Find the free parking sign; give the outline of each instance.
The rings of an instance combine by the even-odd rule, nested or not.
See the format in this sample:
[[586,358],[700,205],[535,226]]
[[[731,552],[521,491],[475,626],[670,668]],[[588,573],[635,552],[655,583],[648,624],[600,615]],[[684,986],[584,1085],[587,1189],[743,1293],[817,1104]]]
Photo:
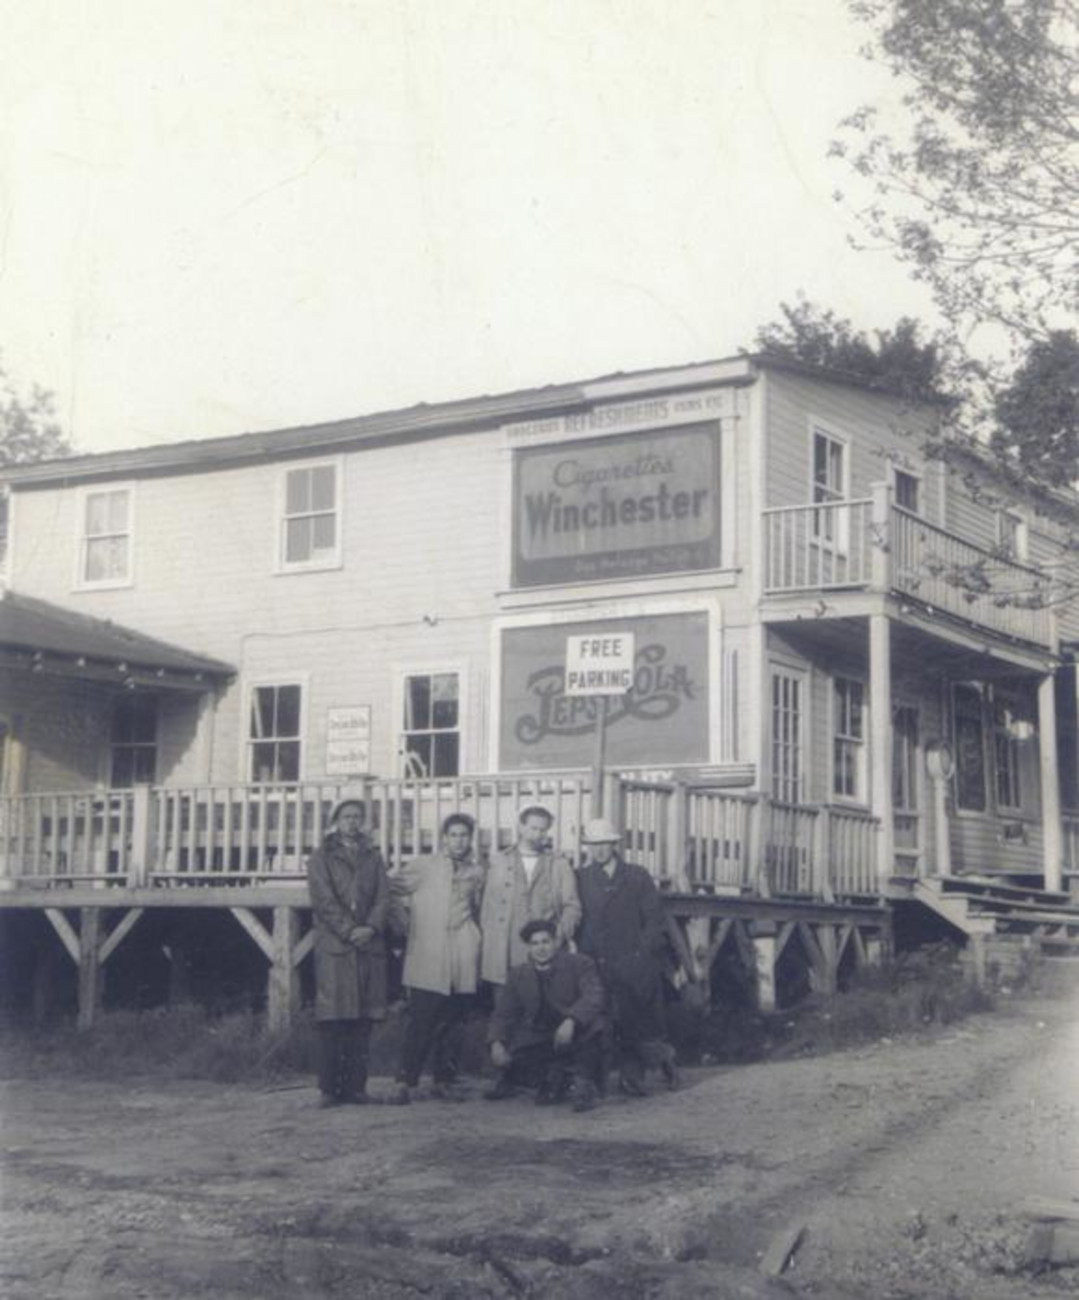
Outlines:
[[626,694],[632,687],[634,678],[635,638],[633,633],[613,632],[601,635],[572,635],[567,638],[565,662],[565,695],[570,696],[616,696]]

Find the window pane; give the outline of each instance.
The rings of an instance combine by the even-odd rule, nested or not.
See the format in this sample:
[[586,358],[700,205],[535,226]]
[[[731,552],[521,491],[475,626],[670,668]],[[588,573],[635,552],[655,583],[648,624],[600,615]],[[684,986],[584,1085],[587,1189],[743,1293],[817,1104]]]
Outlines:
[[277,747],[278,755],[277,774],[275,779],[279,781],[296,782],[299,778],[300,745],[298,741],[289,741],[280,743]]
[[857,739],[863,738],[863,687],[861,682],[850,682],[850,734]]
[[128,527],[128,493],[124,491],[110,492],[107,497],[108,501],[108,532],[113,533],[119,533],[126,532]]
[[276,734],[280,737],[298,737],[300,733],[300,717],[301,687],[294,685],[288,685],[278,688],[277,709],[277,725]]
[[406,680],[404,725],[406,730],[417,730],[430,728],[431,722],[431,678],[424,675],[411,677]]
[[312,550],[312,522],[310,518],[287,519],[285,526],[285,559],[287,563],[296,563],[303,562],[311,558]]
[[95,536],[108,532],[108,494],[102,493],[96,493],[89,496],[86,501],[86,536]]
[[86,541],[86,566],[85,579],[91,582],[126,577],[126,538],[105,538]]
[[336,523],[334,514],[315,515],[311,521],[313,533],[312,551],[316,552],[333,550],[335,546]]
[[457,732],[451,733],[436,733],[434,737],[434,767],[433,776],[454,776],[458,774],[459,738]]
[[290,515],[306,513],[311,509],[311,496],[310,471],[306,469],[288,471],[286,478],[286,513]]
[[432,737],[428,735],[410,735],[405,737],[405,756],[404,773],[407,777],[418,778],[431,775],[431,763]]
[[251,727],[250,734],[253,739],[261,739],[275,735],[274,717],[275,713],[275,687],[257,687],[252,694],[251,709]]
[[155,781],[156,759],[156,752],[153,746],[139,746],[133,750],[134,764],[134,784],[151,784]]
[[311,470],[311,504],[310,508],[314,511],[333,511],[335,502],[335,468],[331,466],[321,466]]
[[432,726],[436,729],[445,729],[456,728],[458,724],[458,686],[456,674],[437,674],[432,679]]
[[972,687],[956,686],[954,694],[954,712],[957,806],[970,811],[984,811],[986,807],[986,775],[981,694]]
[[112,761],[111,786],[116,789],[128,789],[134,784],[134,751],[129,747],[119,747],[113,750]]
[[252,745],[252,766],[251,777],[252,781],[258,783],[271,782],[275,780],[275,744],[271,742],[261,742]]
[[814,481],[819,484],[827,484],[828,445],[827,441],[821,434],[815,434],[814,439]]

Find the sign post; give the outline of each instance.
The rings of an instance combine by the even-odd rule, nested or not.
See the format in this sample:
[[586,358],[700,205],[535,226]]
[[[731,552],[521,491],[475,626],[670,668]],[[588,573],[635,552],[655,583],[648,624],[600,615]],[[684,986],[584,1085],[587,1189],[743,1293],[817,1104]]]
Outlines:
[[625,695],[632,688],[634,679],[635,639],[633,633],[613,633],[604,635],[571,635],[566,640],[564,695],[571,697],[594,697],[597,701],[597,709],[592,780],[592,813],[595,818],[603,815],[606,735],[610,698]]

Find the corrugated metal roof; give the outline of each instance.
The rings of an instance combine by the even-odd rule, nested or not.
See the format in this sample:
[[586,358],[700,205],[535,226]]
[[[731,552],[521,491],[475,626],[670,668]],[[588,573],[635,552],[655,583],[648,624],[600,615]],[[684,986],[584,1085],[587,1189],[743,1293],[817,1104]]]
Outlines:
[[203,656],[120,625],[12,591],[0,594],[0,647],[115,665],[125,664],[144,669],[216,676],[234,675],[235,669],[220,661]]

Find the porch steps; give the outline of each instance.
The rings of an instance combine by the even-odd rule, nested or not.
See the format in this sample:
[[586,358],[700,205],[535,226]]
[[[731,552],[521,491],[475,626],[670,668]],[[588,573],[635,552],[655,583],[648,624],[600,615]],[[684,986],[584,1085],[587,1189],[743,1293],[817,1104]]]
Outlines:
[[949,877],[940,879],[909,881],[908,897],[931,910],[966,935],[1025,940],[1048,956],[1079,956],[1079,903],[1068,893],[1044,890],[1013,883],[967,877]]

